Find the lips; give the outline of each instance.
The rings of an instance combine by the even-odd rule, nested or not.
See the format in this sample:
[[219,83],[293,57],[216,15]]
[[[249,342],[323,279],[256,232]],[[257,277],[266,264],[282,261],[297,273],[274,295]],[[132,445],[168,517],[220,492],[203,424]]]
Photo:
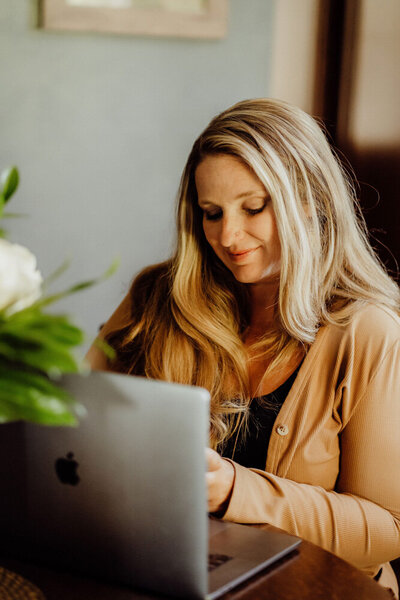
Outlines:
[[255,252],[258,248],[249,248],[251,249],[247,249],[234,252],[228,252],[228,255],[230,259],[234,262],[241,262],[248,258],[249,256]]

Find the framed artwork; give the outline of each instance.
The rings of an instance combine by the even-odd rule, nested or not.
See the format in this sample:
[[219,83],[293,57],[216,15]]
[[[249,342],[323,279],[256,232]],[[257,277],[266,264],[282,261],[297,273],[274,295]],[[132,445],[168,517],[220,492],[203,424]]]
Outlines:
[[227,30],[228,6],[228,0],[41,0],[40,24],[44,29],[89,32],[105,32],[117,34],[127,34],[192,38],[215,39],[225,37]]

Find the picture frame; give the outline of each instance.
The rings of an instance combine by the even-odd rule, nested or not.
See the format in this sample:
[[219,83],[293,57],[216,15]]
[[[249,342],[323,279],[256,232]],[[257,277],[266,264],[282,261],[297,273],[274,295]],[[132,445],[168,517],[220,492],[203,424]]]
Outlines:
[[228,9],[228,0],[41,0],[40,13],[40,26],[46,30],[61,31],[90,32],[147,36],[162,36],[186,38],[211,39],[216,39],[225,37],[227,33]]

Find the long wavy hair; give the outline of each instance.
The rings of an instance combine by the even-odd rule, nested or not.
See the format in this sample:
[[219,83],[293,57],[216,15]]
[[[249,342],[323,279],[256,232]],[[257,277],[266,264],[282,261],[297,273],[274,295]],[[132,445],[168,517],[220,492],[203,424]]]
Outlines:
[[250,399],[248,368],[249,355],[243,344],[243,336],[250,319],[248,286],[238,282],[218,258],[205,239],[195,183],[195,169],[206,156],[220,154],[235,156],[255,173],[269,193],[277,224],[281,247],[281,265],[279,291],[276,300],[274,325],[251,350],[264,356],[269,364],[265,376],[277,370],[302,348],[306,350],[314,340],[319,328],[324,325],[346,323],[356,309],[366,303],[380,304],[398,313],[400,304],[399,289],[388,275],[372,249],[351,182],[329,145],[322,130],[315,120],[298,108],[277,100],[255,99],[237,103],[213,119],[194,144],[183,172],[178,194],[176,251],[169,261],[143,270],[131,285],[132,315],[130,324],[107,338],[117,351],[116,369],[153,378],[205,387],[211,392],[211,445],[218,448],[243,424]]

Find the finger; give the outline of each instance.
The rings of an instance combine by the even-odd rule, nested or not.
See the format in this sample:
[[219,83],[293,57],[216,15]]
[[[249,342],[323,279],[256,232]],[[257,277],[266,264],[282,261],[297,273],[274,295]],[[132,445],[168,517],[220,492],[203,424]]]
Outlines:
[[221,462],[222,460],[218,453],[213,450],[210,448],[206,448],[206,456],[208,471],[214,471],[220,468],[221,466]]
[[214,470],[212,471],[207,471],[205,475],[206,477],[206,481],[209,486],[217,484],[219,480],[219,475],[218,471]]
[[209,490],[215,483],[215,476],[213,472],[207,472],[206,475],[206,484]]

